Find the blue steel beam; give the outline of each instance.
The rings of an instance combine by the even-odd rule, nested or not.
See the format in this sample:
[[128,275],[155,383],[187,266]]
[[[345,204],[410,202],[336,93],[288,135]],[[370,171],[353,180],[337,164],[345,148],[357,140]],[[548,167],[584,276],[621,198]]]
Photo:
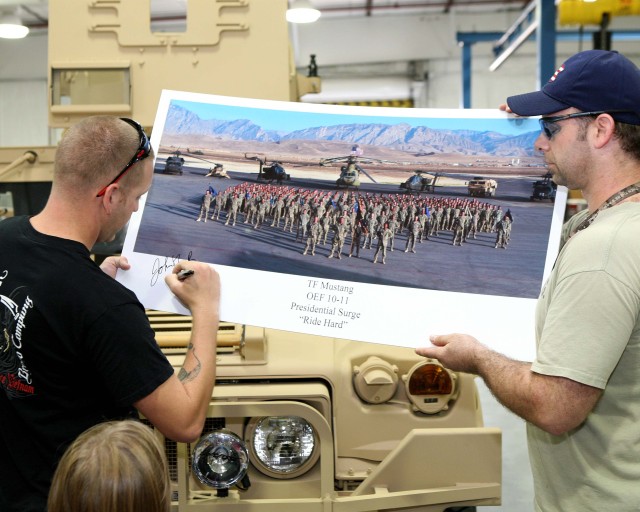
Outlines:
[[472,61],[472,48],[475,43],[480,42],[493,42],[497,40],[502,36],[502,32],[476,32],[470,33],[458,32],[456,37],[458,44],[462,49],[462,87],[460,103],[460,108],[470,108],[471,102]]
[[539,90],[545,82],[550,78],[557,68],[555,63],[556,55],[556,30],[555,25],[556,9],[554,0],[536,0],[536,18],[538,25],[536,33],[537,55],[538,60],[537,87]]

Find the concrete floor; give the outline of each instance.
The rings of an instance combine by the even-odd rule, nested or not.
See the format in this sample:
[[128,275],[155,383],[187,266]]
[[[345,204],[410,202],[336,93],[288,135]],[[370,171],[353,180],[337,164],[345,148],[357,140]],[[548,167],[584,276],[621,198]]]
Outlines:
[[481,379],[477,378],[476,382],[479,392],[483,411],[485,426],[492,427],[499,427],[502,431],[502,505],[497,507],[478,507],[478,512],[526,512],[533,511],[533,484],[527,446],[525,422],[500,404],[493,396]]

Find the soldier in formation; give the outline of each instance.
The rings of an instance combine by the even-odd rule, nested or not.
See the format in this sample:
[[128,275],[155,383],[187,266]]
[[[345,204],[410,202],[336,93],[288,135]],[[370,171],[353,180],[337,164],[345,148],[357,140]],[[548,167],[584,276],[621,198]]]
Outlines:
[[410,222],[409,226],[409,230],[405,249],[405,253],[409,252],[416,253],[415,246],[417,237],[419,236],[420,228],[420,223],[418,217],[414,217],[412,221]]
[[204,217],[204,222],[207,223],[207,218],[209,214],[210,207],[214,198],[214,197],[210,189],[207,189],[203,197],[199,216],[195,221],[200,222]]
[[364,235],[366,229],[363,225],[361,220],[357,220],[354,227],[352,231],[351,240],[351,245],[349,255],[351,258],[355,249],[356,255],[354,256],[359,257],[360,247],[361,240]]
[[305,250],[304,249],[303,255],[305,255],[310,251],[311,255],[315,255],[315,247],[319,240],[322,233],[322,227],[320,223],[318,217],[314,217],[314,218],[308,232]]
[[347,230],[348,227],[345,223],[345,218],[341,217],[338,224],[334,224],[333,228],[334,232],[332,243],[331,251],[328,258],[333,258],[335,254],[338,259],[341,259],[342,251],[345,242]]
[[378,242],[376,251],[374,256],[373,263],[377,263],[378,257],[381,251],[382,253],[382,264],[386,264],[387,247],[389,243],[392,238],[391,230],[388,223],[384,223],[384,225],[378,230],[377,234],[377,238]]

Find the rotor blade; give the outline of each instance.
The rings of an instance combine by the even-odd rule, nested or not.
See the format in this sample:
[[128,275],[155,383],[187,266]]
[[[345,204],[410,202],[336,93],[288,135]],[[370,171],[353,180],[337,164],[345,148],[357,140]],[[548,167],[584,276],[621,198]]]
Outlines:
[[373,183],[377,183],[377,181],[370,176],[365,170],[361,168],[360,171],[364,173]]
[[321,159],[320,161],[320,165],[323,166],[342,161],[346,161],[345,160],[346,157],[334,157],[336,158],[331,158]]
[[217,164],[217,162],[214,162],[190,153],[182,153],[186,156],[193,158],[199,159],[206,162],[213,164]]

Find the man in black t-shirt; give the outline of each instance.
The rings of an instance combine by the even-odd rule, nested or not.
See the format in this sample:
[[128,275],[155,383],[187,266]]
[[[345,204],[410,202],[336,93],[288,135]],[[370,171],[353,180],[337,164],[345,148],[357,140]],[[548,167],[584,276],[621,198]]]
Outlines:
[[[215,361],[219,298],[219,275],[208,265],[195,262],[179,262],[165,280],[170,289],[191,310],[194,325],[184,365],[177,375],[158,347],[144,309],[133,293],[113,279],[117,270],[130,268],[125,257],[108,257],[99,268],[90,258],[90,249],[95,243],[111,241],[137,208],[140,197],[150,188],[153,173],[150,143],[141,126],[133,120],[98,115],[84,120],[69,129],[57,148],[51,194],[43,211],[33,217],[16,217],[0,222],[0,429],[0,507],[1,511],[44,512],[50,481],[58,461],[67,446],[84,430],[103,421],[145,415],[164,436],[177,441],[193,442],[201,433],[215,378]],[[188,267],[196,273],[180,281],[177,272]]]

